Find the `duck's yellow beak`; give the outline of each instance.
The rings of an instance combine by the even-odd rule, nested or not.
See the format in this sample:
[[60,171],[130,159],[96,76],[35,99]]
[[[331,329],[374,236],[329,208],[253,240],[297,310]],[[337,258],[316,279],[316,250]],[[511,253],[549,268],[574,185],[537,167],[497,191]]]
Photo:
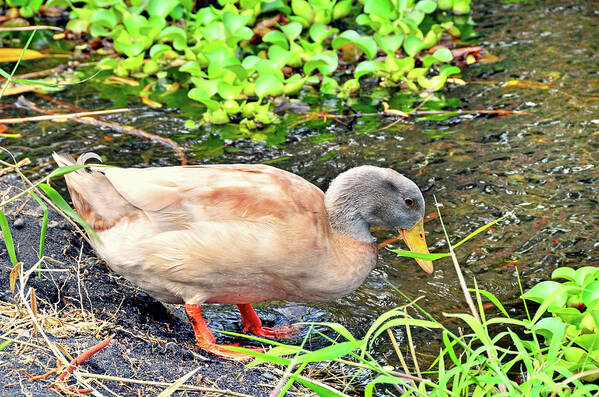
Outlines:
[[[407,245],[411,252],[422,253],[428,254],[429,252],[424,233],[423,220],[421,219],[411,230],[401,229],[399,230],[403,239]],[[431,274],[434,270],[433,266],[432,261],[427,261],[420,259],[415,259],[419,265],[426,273]]]

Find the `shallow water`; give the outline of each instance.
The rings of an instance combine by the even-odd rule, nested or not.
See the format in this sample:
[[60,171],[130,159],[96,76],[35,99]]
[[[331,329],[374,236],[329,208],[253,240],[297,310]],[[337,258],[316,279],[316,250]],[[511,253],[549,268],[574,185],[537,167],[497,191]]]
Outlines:
[[[599,264],[599,214],[597,210],[599,137],[599,1],[556,1],[504,4],[492,1],[477,2],[475,7],[479,44],[501,59],[496,63],[466,68],[463,76],[469,85],[450,89],[446,95],[460,98],[463,110],[500,109],[527,111],[531,114],[502,116],[467,114],[439,122],[427,121],[404,122],[385,130],[379,129],[393,120],[360,119],[349,129],[340,124],[315,121],[288,129],[282,125],[267,131],[271,146],[240,138],[236,128],[188,131],[176,111],[138,107],[134,112],[105,117],[110,120],[168,136],[181,144],[192,162],[267,162],[302,176],[324,189],[335,175],[355,165],[368,164],[393,167],[413,179],[423,189],[429,213],[434,212],[434,195],[441,204],[442,217],[454,243],[484,224],[506,214],[506,220],[456,250],[467,281],[475,277],[480,287],[493,293],[518,316],[516,265],[526,285],[548,278],[555,267]],[[407,302],[389,286],[389,282],[412,298],[425,297],[418,303],[440,320],[443,312],[467,312],[450,259],[437,261],[434,276],[425,275],[411,260],[382,251],[380,264],[357,292],[335,302],[309,307],[297,304],[258,305],[269,321],[335,321],[346,325],[357,337],[363,334],[373,319],[385,311]],[[38,167],[33,176],[52,170],[47,158],[52,151],[96,151],[121,166],[178,164],[171,150],[111,131],[72,123],[39,122],[16,127],[25,137],[1,143],[15,154],[30,157]],[[112,103],[100,98],[89,87],[79,86],[56,96],[85,109],[104,109]],[[239,315],[228,307],[215,307],[206,315],[216,328],[235,329]],[[425,224],[429,246],[434,253],[448,251],[438,219]],[[416,350],[436,352],[439,346],[430,335],[415,333]],[[381,100],[375,95],[363,98],[358,110],[368,112]],[[330,99],[312,110],[336,112],[342,104]],[[389,232],[375,231],[380,241],[392,237]],[[299,115],[286,116],[287,125],[299,120]],[[9,115],[27,115],[25,111],[6,110]],[[406,339],[401,329],[396,332],[400,344]],[[384,355],[390,348],[385,344],[380,350]]]

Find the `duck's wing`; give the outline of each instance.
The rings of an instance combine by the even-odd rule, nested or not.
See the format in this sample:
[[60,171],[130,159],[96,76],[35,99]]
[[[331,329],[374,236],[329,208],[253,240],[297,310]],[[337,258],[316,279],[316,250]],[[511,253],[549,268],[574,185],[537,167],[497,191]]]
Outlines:
[[302,178],[291,173],[273,167],[262,165],[211,165],[206,166],[172,167],[139,169],[103,168],[102,171],[117,191],[132,205],[144,211],[160,230],[180,230],[189,229],[195,222],[215,222],[234,221],[260,223],[288,223],[299,218],[306,217],[314,221],[317,228],[323,228],[329,224],[324,207],[324,193],[315,186]]

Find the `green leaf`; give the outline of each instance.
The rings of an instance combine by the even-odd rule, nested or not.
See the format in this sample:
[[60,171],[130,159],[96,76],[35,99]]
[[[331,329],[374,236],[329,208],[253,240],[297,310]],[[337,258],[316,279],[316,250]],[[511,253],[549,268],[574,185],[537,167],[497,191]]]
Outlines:
[[383,36],[375,32],[374,37],[380,48],[385,53],[390,56],[394,56],[395,52],[399,49],[403,41],[403,36],[399,35]]
[[281,47],[287,50],[289,49],[289,45],[285,36],[282,32],[277,30],[273,30],[263,36],[262,40],[265,42],[276,44]]
[[417,259],[429,260],[432,261],[451,256],[451,253],[440,253],[428,254],[415,252],[404,250],[388,250],[401,256]]
[[297,356],[295,361],[298,363],[308,363],[318,361],[327,361],[340,358],[361,347],[364,341],[359,340],[357,341],[350,341],[338,343],[304,354]]
[[393,13],[394,9],[393,6],[389,0],[364,0],[364,12],[368,14],[374,14],[385,17],[390,17]]
[[424,48],[424,46],[423,41],[419,38],[415,36],[410,36],[405,40],[404,45],[404,49],[407,54],[412,57],[418,53],[418,52]]
[[123,23],[130,35],[135,36],[140,36],[140,30],[146,26],[148,22],[146,18],[141,15],[132,15],[124,19]]
[[255,83],[255,90],[256,94],[261,101],[265,96],[269,95],[273,96],[277,96],[281,95],[284,91],[284,85],[281,79],[272,75],[265,75],[258,78]]
[[496,306],[505,316],[509,318],[510,317],[508,313],[500,301],[493,294],[488,291],[479,289],[474,289],[470,288],[469,290],[472,292],[477,292],[484,296]]
[[458,242],[457,244],[453,245],[453,249],[455,249],[473,237],[484,231],[505,218],[505,216],[503,216],[481,227],[480,227],[470,234],[465,238]]
[[208,77],[206,73],[205,73],[197,62],[193,61],[188,61],[179,68],[179,71],[191,74],[193,76],[198,77],[202,77],[206,78]]
[[575,281],[575,276],[576,272],[575,269],[568,267],[559,267],[552,272],[551,277],[551,278],[556,279],[562,278],[571,281]]
[[586,266],[576,270],[575,276],[575,280],[579,285],[584,286],[599,276],[599,269],[595,266]]
[[6,217],[3,211],[0,210],[0,227],[1,227],[5,245],[12,265],[15,266],[18,262],[16,255],[15,248],[13,240],[11,231]]
[[[544,281],[539,283],[534,286],[528,291],[521,296],[525,299],[530,300],[538,303],[542,303],[548,299],[551,295],[562,288],[562,284],[554,281]],[[563,307],[567,300],[567,291],[563,290],[563,292],[556,296],[555,301],[553,306],[559,307]]]
[[168,39],[172,41],[174,48],[178,50],[182,50],[187,47],[187,35],[186,31],[178,27],[170,26],[162,30],[162,31],[158,37],[160,39]]
[[329,77],[323,77],[320,90],[322,93],[332,95],[336,94],[339,90],[339,86],[338,82],[334,79]]
[[370,61],[363,61],[356,66],[354,73],[354,78],[358,79],[364,75],[368,74],[372,74],[376,72],[376,69],[374,63]]
[[150,16],[156,15],[161,17],[166,18],[171,11],[179,4],[179,0],[149,0],[149,3],[147,7],[147,11]]
[[91,167],[88,165],[66,165],[68,166],[63,166],[55,169],[49,174],[47,175],[46,179],[48,180],[54,178],[63,176],[67,174],[81,169]]
[[311,23],[313,18],[314,13],[312,8],[308,2],[304,0],[291,0],[291,6],[294,14],[304,19],[309,23]]
[[303,385],[308,389],[313,391],[320,397],[350,397],[345,394],[340,392],[339,392],[332,388],[323,384],[318,384],[314,382],[304,378],[299,377],[296,375],[291,375],[290,378]]
[[449,62],[453,59],[453,55],[451,51],[447,48],[440,48],[433,53],[433,56],[441,62]]
[[323,24],[314,24],[310,27],[309,31],[309,35],[312,40],[316,43],[320,43],[326,39],[329,36],[334,33],[332,30],[338,31],[335,29],[328,30],[330,29],[325,25]]
[[338,59],[337,54],[333,51],[326,51],[312,57],[304,66],[304,71],[305,75],[310,75],[317,68],[323,76],[327,76],[333,73],[337,69],[338,65]]
[[300,23],[296,22],[291,22],[287,24],[280,27],[288,41],[291,42],[295,40],[300,34],[302,30],[302,26]]
[[220,96],[224,99],[236,99],[240,94],[243,88],[242,86],[235,86],[225,82],[220,79],[217,84],[217,91]]
[[437,3],[435,1],[429,0],[423,0],[425,1],[420,1],[416,4],[415,8],[427,14],[429,14],[435,11],[437,7]]
[[380,375],[372,381],[368,383],[364,390],[364,397],[372,397],[374,388],[378,384],[396,384],[402,385],[407,382],[401,378],[393,376],[387,375]]
[[246,25],[250,18],[249,16],[239,15],[226,11],[223,15],[223,22],[227,30],[231,35],[235,34],[238,30]]
[[585,286],[581,294],[583,302],[588,308],[592,308],[599,299],[599,280],[590,283]]
[[158,43],[160,44],[154,44],[150,49],[149,53],[151,58],[156,60],[159,59],[162,54],[168,51],[172,51],[172,47],[166,44],[162,44]]
[[377,52],[377,45],[375,41],[371,38],[367,36],[361,36],[355,31],[351,30],[347,30],[342,33],[335,38],[332,42],[332,46],[336,51],[341,46],[348,43],[352,43],[362,50],[369,60],[373,59]]

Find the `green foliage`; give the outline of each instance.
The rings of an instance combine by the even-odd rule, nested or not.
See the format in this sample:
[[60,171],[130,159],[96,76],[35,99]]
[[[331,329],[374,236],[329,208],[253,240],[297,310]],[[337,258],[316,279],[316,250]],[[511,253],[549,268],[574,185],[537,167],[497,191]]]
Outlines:
[[[524,294],[522,298],[536,302],[541,305],[535,318],[543,314],[545,310],[552,314],[552,317],[543,318],[536,324],[535,331],[546,339],[546,343],[550,345],[554,342],[563,350],[562,365],[573,373],[582,372],[589,369],[595,369],[599,367],[599,269],[595,266],[586,266],[576,270],[568,267],[561,267],[554,270],[551,278],[566,280],[561,282],[553,281],[544,281],[536,285]],[[583,380],[592,381],[599,379],[599,372],[582,377]]]
[[[173,83],[181,83],[188,91],[188,97],[204,106],[203,121],[216,124],[227,123],[233,119],[248,127],[275,122],[277,118],[272,112],[270,98],[282,95],[294,95],[304,88],[319,90],[323,93],[346,98],[360,89],[360,78],[366,76],[379,79],[387,86],[396,86],[417,91],[436,91],[442,89],[449,76],[459,73],[459,68],[447,64],[453,60],[448,48],[428,51],[438,44],[444,32],[459,37],[460,31],[452,21],[453,14],[469,13],[470,0],[455,0],[447,2],[428,0],[383,1],[379,0],[263,0],[219,1],[220,7],[210,6],[194,10],[192,0],[150,0],[145,2],[120,0],[89,0],[74,3],[59,1],[54,4],[71,8],[70,19],[66,27],[76,33],[87,32],[93,37],[112,40],[119,58],[110,57],[100,61],[98,67],[118,75],[153,79],[158,90]],[[284,14],[284,20],[257,35],[256,25],[278,14]],[[22,7],[38,4],[32,0],[22,0]],[[337,26],[351,26],[341,32]],[[343,25],[335,22],[343,18]]]
[[[267,352],[258,354],[242,348],[233,348],[257,356],[250,366],[268,362],[294,367],[302,363],[325,361],[336,361],[370,372],[371,380],[365,387],[364,396],[373,396],[378,385],[387,384],[401,385],[405,396],[434,396],[457,395],[488,396],[492,395],[585,396],[599,391],[599,386],[591,383],[599,378],[597,318],[597,306],[599,302],[599,269],[595,267],[584,267],[577,270],[566,268],[557,268],[552,277],[567,279],[562,283],[547,281],[539,283],[523,296],[523,301],[532,300],[542,303],[533,317],[523,320],[511,318],[501,302],[492,294],[476,287],[470,291],[475,293],[479,317],[463,313],[443,313],[446,317],[462,320],[466,326],[458,336],[415,303],[386,312],[376,319],[361,339],[354,336],[342,325],[335,323],[304,323],[321,328],[325,327],[337,334],[332,337],[319,333],[332,344],[313,351],[295,346],[239,334],[232,334],[276,346]],[[441,350],[428,372],[436,381],[424,379],[411,384],[396,372],[392,372],[375,360],[371,353],[375,341],[385,335],[388,329],[410,326],[425,330],[439,330],[443,342]],[[500,313],[498,317],[487,318],[482,299],[488,299]],[[576,305],[579,315],[574,319],[556,309]],[[405,315],[408,307],[416,308],[429,320],[424,320]],[[304,378],[300,383],[314,390],[325,385]],[[299,366],[289,384],[298,380],[297,376],[305,367]],[[541,318],[548,310],[554,316]],[[545,343],[539,340],[538,335],[543,336]],[[502,329],[497,332],[497,325],[503,325]],[[335,393],[329,387],[326,393]]]

